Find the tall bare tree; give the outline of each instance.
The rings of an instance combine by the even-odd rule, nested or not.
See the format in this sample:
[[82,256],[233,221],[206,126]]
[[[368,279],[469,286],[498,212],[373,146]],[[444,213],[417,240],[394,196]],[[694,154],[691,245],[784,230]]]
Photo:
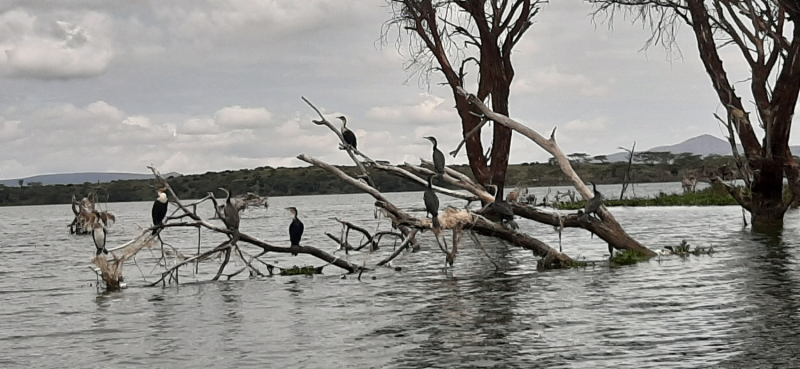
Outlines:
[[[397,30],[398,47],[402,45],[404,32],[410,36],[407,40],[411,57],[409,66],[428,78],[433,71],[440,71],[451,89],[462,124],[462,131],[466,141],[467,154],[473,174],[480,184],[497,184],[500,198],[504,187],[511,140],[511,130],[500,124],[494,124],[491,153],[487,156],[481,141],[481,119],[472,113],[477,111],[456,91],[456,87],[467,87],[465,83],[477,83],[477,97],[483,101],[489,100],[494,111],[505,116],[509,116],[509,104],[510,86],[515,74],[511,59],[512,51],[532,23],[532,19],[540,9],[538,0],[386,0],[393,11],[393,18],[386,22],[383,33],[384,41],[388,41],[392,30]],[[474,82],[465,80],[467,71],[477,69]]]
[[[732,138],[737,135],[744,149],[742,171],[750,188],[751,196],[729,187],[731,193],[741,205],[750,212],[754,229],[778,229],[782,227],[784,214],[791,202],[783,199],[783,178],[788,177],[793,198],[800,195],[798,184],[798,166],[791,154],[788,143],[792,121],[800,89],[800,5],[797,0],[586,0],[598,6],[595,15],[613,16],[618,10],[651,27],[653,33],[648,43],[658,42],[671,46],[681,23],[689,25],[694,33],[701,60],[711,80],[720,102],[727,112],[726,123]],[[736,91],[730,71],[726,69],[722,61],[740,54],[749,67],[749,73],[741,84],[749,84],[749,96],[743,96],[747,100],[751,99],[756,118],[764,137],[759,139],[752,123],[750,114],[743,103],[742,91]],[[719,51],[726,47],[733,47],[737,52],[724,54]],[[732,145],[736,157],[736,147]]]

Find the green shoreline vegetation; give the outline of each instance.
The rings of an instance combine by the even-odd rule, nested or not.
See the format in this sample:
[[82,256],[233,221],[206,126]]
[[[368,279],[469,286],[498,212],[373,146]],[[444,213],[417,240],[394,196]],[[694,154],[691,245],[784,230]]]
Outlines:
[[[300,196],[304,195],[361,193],[358,189],[319,168],[311,167],[280,168],[261,167],[253,169],[246,169],[178,176],[168,178],[172,188],[182,199],[200,198],[222,186],[230,189],[234,195],[250,192],[262,196]],[[147,201],[155,199],[156,185],[154,180],[121,180],[104,183],[87,183],[71,185],[44,185],[34,182],[16,186],[0,186],[0,206],[69,204],[73,195],[79,199],[87,196],[93,191],[97,191],[99,202],[114,202]],[[700,159],[700,155],[681,154],[662,162],[633,163],[631,171],[634,183],[679,182],[684,172],[703,167],[714,168],[727,164],[732,165],[732,158],[728,156],[710,155]],[[516,186],[545,187],[571,184],[556,164],[550,163],[525,163],[509,165],[507,175],[507,189]],[[606,194],[607,206],[728,205],[736,203],[729,195],[715,191],[684,195],[664,195],[648,199],[614,200],[615,194]],[[627,163],[590,162],[573,160],[573,166],[582,179],[600,184],[620,184],[623,180]],[[383,192],[423,191],[423,186],[379,170],[370,170],[375,184]],[[472,177],[469,167],[465,165],[450,165],[449,167]],[[357,169],[352,166],[339,166],[345,173],[354,174]],[[578,209],[580,203],[565,204],[563,209]]]

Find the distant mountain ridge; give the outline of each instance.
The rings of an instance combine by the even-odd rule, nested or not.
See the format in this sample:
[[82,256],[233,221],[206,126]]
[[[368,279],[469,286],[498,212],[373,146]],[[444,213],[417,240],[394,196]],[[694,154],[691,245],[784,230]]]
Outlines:
[[[20,179],[24,180],[24,185],[31,183],[41,183],[42,185],[71,184],[82,184],[86,182],[93,183],[101,182],[101,183],[119,180],[128,180],[151,179],[155,177],[151,174],[127,173],[105,172],[85,172],[83,173],[73,173],[51,174],[33,176]],[[20,178],[16,179],[0,180],[0,184],[8,186],[18,186]],[[176,172],[171,172],[164,175],[166,179],[171,176],[181,176],[181,174]]]
[[[643,150],[638,148],[634,151],[639,152],[649,151],[654,152],[669,152],[676,154],[687,152],[704,156],[713,154],[720,155],[732,155],[731,147],[728,141],[709,134],[704,134],[686,140],[680,143],[672,145],[654,147],[647,150]],[[608,161],[612,162],[627,161],[627,152],[620,152],[613,154],[607,155]],[[800,153],[800,146],[791,146],[790,148],[793,154]],[[742,153],[742,146],[738,145],[739,152]]]

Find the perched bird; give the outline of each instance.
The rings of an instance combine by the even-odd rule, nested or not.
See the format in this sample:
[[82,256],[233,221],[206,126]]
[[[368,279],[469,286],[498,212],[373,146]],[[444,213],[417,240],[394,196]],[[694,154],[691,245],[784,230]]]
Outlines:
[[437,147],[437,141],[435,137],[431,136],[423,137],[432,142],[433,146],[433,150],[432,157],[434,165],[435,170],[438,175],[439,180],[443,180],[443,178],[445,171],[445,158],[443,154]]
[[432,182],[433,178],[437,174],[430,174],[428,178],[428,184],[423,196],[426,212],[426,217],[429,213],[432,218],[432,225],[434,229],[440,229],[440,223],[438,218],[439,200],[432,188]]
[[590,213],[593,213],[599,217],[599,215],[597,212],[603,204],[604,199],[602,194],[598,190],[597,192],[596,186],[594,182],[590,182],[593,188],[593,197],[587,201],[584,207],[584,214],[588,217]]
[[495,196],[495,201],[487,205],[484,210],[491,220],[498,221],[502,224],[508,226],[512,229],[519,229],[518,225],[514,220],[514,214],[510,203],[497,198],[498,196],[498,187],[493,184],[486,186],[493,189],[493,196]]
[[92,227],[92,234],[95,245],[97,250],[95,255],[98,256],[102,253],[105,254],[109,254],[105,247],[106,241],[106,234],[105,229],[99,222],[94,224]]
[[225,204],[223,208],[223,222],[228,230],[238,230],[240,221],[238,210],[231,200],[230,193],[226,188],[218,188],[226,193],[226,199]]
[[[168,210],[168,199],[166,193],[166,188],[158,188],[158,198],[154,202],[152,209],[152,218],[154,226],[158,226],[162,225]],[[155,228],[157,229],[153,229],[152,234],[155,235],[159,232],[159,228]]]
[[350,130],[346,128],[347,121],[345,116],[336,117],[342,121],[342,134],[344,139],[346,143],[354,149],[358,148],[357,147],[357,139],[355,133]]
[[[298,210],[294,207],[285,208],[290,211],[293,217],[293,219],[289,227],[289,233],[290,237],[291,247],[300,246],[300,242],[304,231],[304,224],[298,218]],[[295,257],[299,254],[295,252],[290,253]]]

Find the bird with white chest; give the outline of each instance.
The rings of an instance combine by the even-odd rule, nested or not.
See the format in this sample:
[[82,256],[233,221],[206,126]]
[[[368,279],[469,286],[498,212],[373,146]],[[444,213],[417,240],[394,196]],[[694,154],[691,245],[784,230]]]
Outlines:
[[[168,210],[168,198],[166,194],[166,188],[158,188],[158,196],[153,205],[151,213],[154,226],[162,226]],[[157,228],[153,228],[152,235],[157,235],[161,227]]]

